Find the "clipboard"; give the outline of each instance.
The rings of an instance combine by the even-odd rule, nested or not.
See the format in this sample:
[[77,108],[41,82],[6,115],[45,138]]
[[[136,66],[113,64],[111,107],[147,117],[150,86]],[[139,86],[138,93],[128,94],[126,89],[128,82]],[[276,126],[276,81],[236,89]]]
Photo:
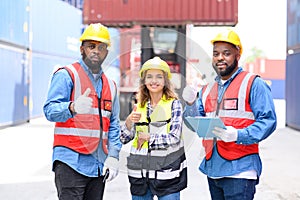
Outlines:
[[216,137],[212,132],[215,126],[226,129],[226,127],[222,121],[219,117],[187,117],[185,118],[188,123],[194,130],[198,135],[199,137],[208,138]]

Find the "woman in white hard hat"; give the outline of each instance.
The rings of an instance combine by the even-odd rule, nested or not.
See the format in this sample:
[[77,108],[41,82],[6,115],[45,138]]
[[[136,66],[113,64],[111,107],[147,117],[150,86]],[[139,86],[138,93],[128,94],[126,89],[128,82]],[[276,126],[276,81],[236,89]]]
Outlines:
[[140,71],[140,81],[138,102],[131,113],[127,118],[125,123],[121,128],[121,134],[120,139],[124,145],[133,139],[130,154],[127,159],[128,175],[130,184],[130,188],[133,200],[149,200],[156,196],[161,200],[173,200],[180,199],[180,191],[187,187],[187,167],[182,134],[182,106],[171,86],[171,74],[170,69],[167,63],[158,57],[154,57],[144,63]]

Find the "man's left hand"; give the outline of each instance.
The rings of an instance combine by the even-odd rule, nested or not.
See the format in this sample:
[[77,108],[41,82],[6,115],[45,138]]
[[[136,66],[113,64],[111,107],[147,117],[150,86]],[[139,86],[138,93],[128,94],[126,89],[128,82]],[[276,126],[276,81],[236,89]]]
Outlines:
[[225,142],[232,142],[237,141],[238,135],[238,130],[231,126],[226,126],[226,129],[221,128],[219,127],[215,127],[212,132],[219,138]]
[[109,170],[109,174],[106,180],[108,182],[114,179],[118,174],[118,166],[119,162],[118,159],[110,156],[105,160],[102,174],[104,177],[106,170]]

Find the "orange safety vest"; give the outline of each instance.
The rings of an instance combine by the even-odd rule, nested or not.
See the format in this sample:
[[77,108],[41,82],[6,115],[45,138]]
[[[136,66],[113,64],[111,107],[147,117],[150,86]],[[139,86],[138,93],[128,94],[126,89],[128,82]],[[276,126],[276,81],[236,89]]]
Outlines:
[[77,152],[84,154],[90,154],[96,150],[101,140],[102,142],[102,147],[105,154],[108,154],[107,142],[110,123],[110,118],[112,110],[112,103],[116,93],[116,87],[113,81],[109,80],[103,73],[101,77],[102,81],[102,88],[101,99],[98,99],[98,96],[88,76],[79,63],[74,63],[63,68],[67,70],[71,77],[74,85],[70,99],[72,101],[76,100],[88,88],[92,89],[89,97],[93,98],[93,104],[90,113],[86,114],[77,114],[72,118],[69,119],[65,122],[56,122],[54,134],[54,147],[59,146],[67,147]]
[[[254,115],[250,106],[249,100],[250,92],[251,87],[256,75],[243,71],[235,77],[224,93],[222,100],[219,106],[219,111],[218,115],[222,120],[226,126],[232,126],[237,129],[241,129],[246,127],[252,124],[255,120]],[[251,154],[257,154],[259,151],[258,144],[249,144],[251,145],[238,144],[235,142],[225,142],[220,140],[216,140],[216,146],[217,150],[220,156],[228,160],[233,160],[238,159]],[[218,98],[218,83],[217,82],[207,85],[203,88],[202,97],[203,102],[204,106],[204,110],[207,116],[216,116],[216,112],[218,108],[217,102]],[[206,155],[206,159],[209,160],[212,155],[212,150],[214,146],[214,140],[208,139],[210,140],[203,140],[202,143],[205,149]]]

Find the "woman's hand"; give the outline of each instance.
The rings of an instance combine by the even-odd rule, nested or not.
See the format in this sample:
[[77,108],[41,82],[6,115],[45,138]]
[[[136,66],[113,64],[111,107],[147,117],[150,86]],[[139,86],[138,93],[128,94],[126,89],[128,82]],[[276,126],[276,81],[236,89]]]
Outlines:
[[139,150],[141,149],[143,144],[148,141],[149,141],[150,137],[150,134],[149,133],[139,132],[138,134],[137,149]]
[[126,118],[126,122],[125,122],[128,129],[132,129],[131,128],[132,123],[136,123],[139,122],[140,118],[141,120],[141,114],[140,112],[136,112],[137,108],[137,105],[135,104],[132,111],[128,117]]

